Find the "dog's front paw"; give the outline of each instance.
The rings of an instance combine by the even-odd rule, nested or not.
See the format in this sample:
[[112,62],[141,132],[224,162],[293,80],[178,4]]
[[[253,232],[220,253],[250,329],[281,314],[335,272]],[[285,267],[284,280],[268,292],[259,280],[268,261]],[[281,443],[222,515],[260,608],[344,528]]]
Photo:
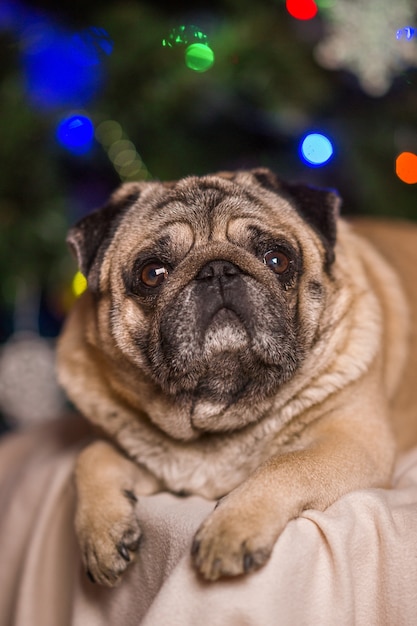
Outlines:
[[214,581],[221,577],[234,576],[251,572],[260,568],[269,558],[278,535],[276,525],[268,523],[267,514],[264,518],[260,510],[245,511],[242,507],[229,506],[228,499],[224,504],[217,508],[205,521],[196,533],[192,547],[192,557],[193,563],[198,572],[207,580]]
[[137,498],[130,492],[117,493],[117,497],[107,499],[106,503],[100,502],[98,506],[88,503],[78,509],[76,519],[76,528],[80,545],[83,561],[88,577],[94,582],[109,586],[117,585],[123,573],[134,558],[139,546],[141,532],[134,506]]

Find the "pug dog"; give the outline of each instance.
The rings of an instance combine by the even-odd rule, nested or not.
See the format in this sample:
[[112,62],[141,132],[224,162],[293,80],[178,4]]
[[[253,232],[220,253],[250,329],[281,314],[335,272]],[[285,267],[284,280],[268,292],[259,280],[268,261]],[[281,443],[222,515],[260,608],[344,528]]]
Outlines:
[[69,231],[68,242],[89,285],[69,315],[58,346],[59,379],[79,411],[98,428],[99,436],[80,453],[74,470],[77,494],[76,529],[86,570],[92,580],[105,585],[116,585],[138,550],[141,532],[135,504],[140,496],[167,490],[175,494],[196,494],[219,502],[195,534],[190,558],[200,576],[209,581],[248,573],[264,565],[285,525],[308,508],[323,510],[352,489],[389,486],[396,450],[416,441],[416,387],[412,378],[417,366],[416,335],[411,332],[417,298],[414,273],[417,259],[417,229],[408,225],[366,221],[353,227],[339,217],[340,198],[334,191],[284,182],[266,168],[183,178],[176,182],[137,182],[122,184],[105,207],[84,217]]

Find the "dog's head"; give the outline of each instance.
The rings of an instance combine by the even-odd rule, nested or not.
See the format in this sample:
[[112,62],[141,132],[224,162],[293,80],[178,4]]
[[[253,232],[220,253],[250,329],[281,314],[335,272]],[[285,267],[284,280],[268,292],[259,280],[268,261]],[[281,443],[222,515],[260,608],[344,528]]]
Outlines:
[[[315,341],[332,269],[339,198],[333,192],[284,183],[268,170],[259,169],[248,172],[222,173],[201,177],[190,177],[171,183],[146,182],[124,184],[111,198],[106,206],[82,219],[69,233],[68,240],[86,277],[97,312],[97,348],[123,368],[134,369],[140,382],[148,380],[160,395],[186,412],[193,432],[210,432],[237,429],[260,418],[276,393],[294,377]],[[174,427],[166,425],[160,412],[145,408],[159,427],[171,433]]]

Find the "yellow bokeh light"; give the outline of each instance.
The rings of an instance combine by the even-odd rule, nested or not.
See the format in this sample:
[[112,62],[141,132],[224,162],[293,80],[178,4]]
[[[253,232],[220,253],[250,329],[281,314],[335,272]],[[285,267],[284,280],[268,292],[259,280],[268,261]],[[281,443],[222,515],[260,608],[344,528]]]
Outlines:
[[99,124],[96,130],[96,138],[105,150],[113,166],[118,173],[122,181],[137,180],[147,180],[152,178],[134,144],[126,135],[119,123],[113,120],[107,120]]
[[87,280],[83,274],[79,271],[77,271],[73,279],[72,284],[72,289],[75,296],[78,297],[87,289]]
[[104,146],[108,148],[115,142],[123,138],[123,131],[120,124],[113,120],[106,120],[98,125],[96,129],[96,137],[99,142]]

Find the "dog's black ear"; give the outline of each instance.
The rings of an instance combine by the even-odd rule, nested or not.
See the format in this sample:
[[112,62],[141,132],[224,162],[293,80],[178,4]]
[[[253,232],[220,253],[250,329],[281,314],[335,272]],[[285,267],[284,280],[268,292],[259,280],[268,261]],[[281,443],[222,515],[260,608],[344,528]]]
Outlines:
[[340,212],[341,200],[340,196],[333,190],[317,188],[311,186],[283,181],[268,169],[259,169],[252,172],[256,180],[264,187],[278,194],[287,196],[299,214],[319,235],[325,247],[327,263],[329,267],[334,259],[334,250],[337,234],[337,220]]
[[69,230],[66,241],[77,261],[80,270],[87,279],[90,290],[98,291],[100,267],[105,252],[121,220],[128,209],[139,197],[145,183],[126,183],[114,192],[105,206],[92,212],[80,220]]

